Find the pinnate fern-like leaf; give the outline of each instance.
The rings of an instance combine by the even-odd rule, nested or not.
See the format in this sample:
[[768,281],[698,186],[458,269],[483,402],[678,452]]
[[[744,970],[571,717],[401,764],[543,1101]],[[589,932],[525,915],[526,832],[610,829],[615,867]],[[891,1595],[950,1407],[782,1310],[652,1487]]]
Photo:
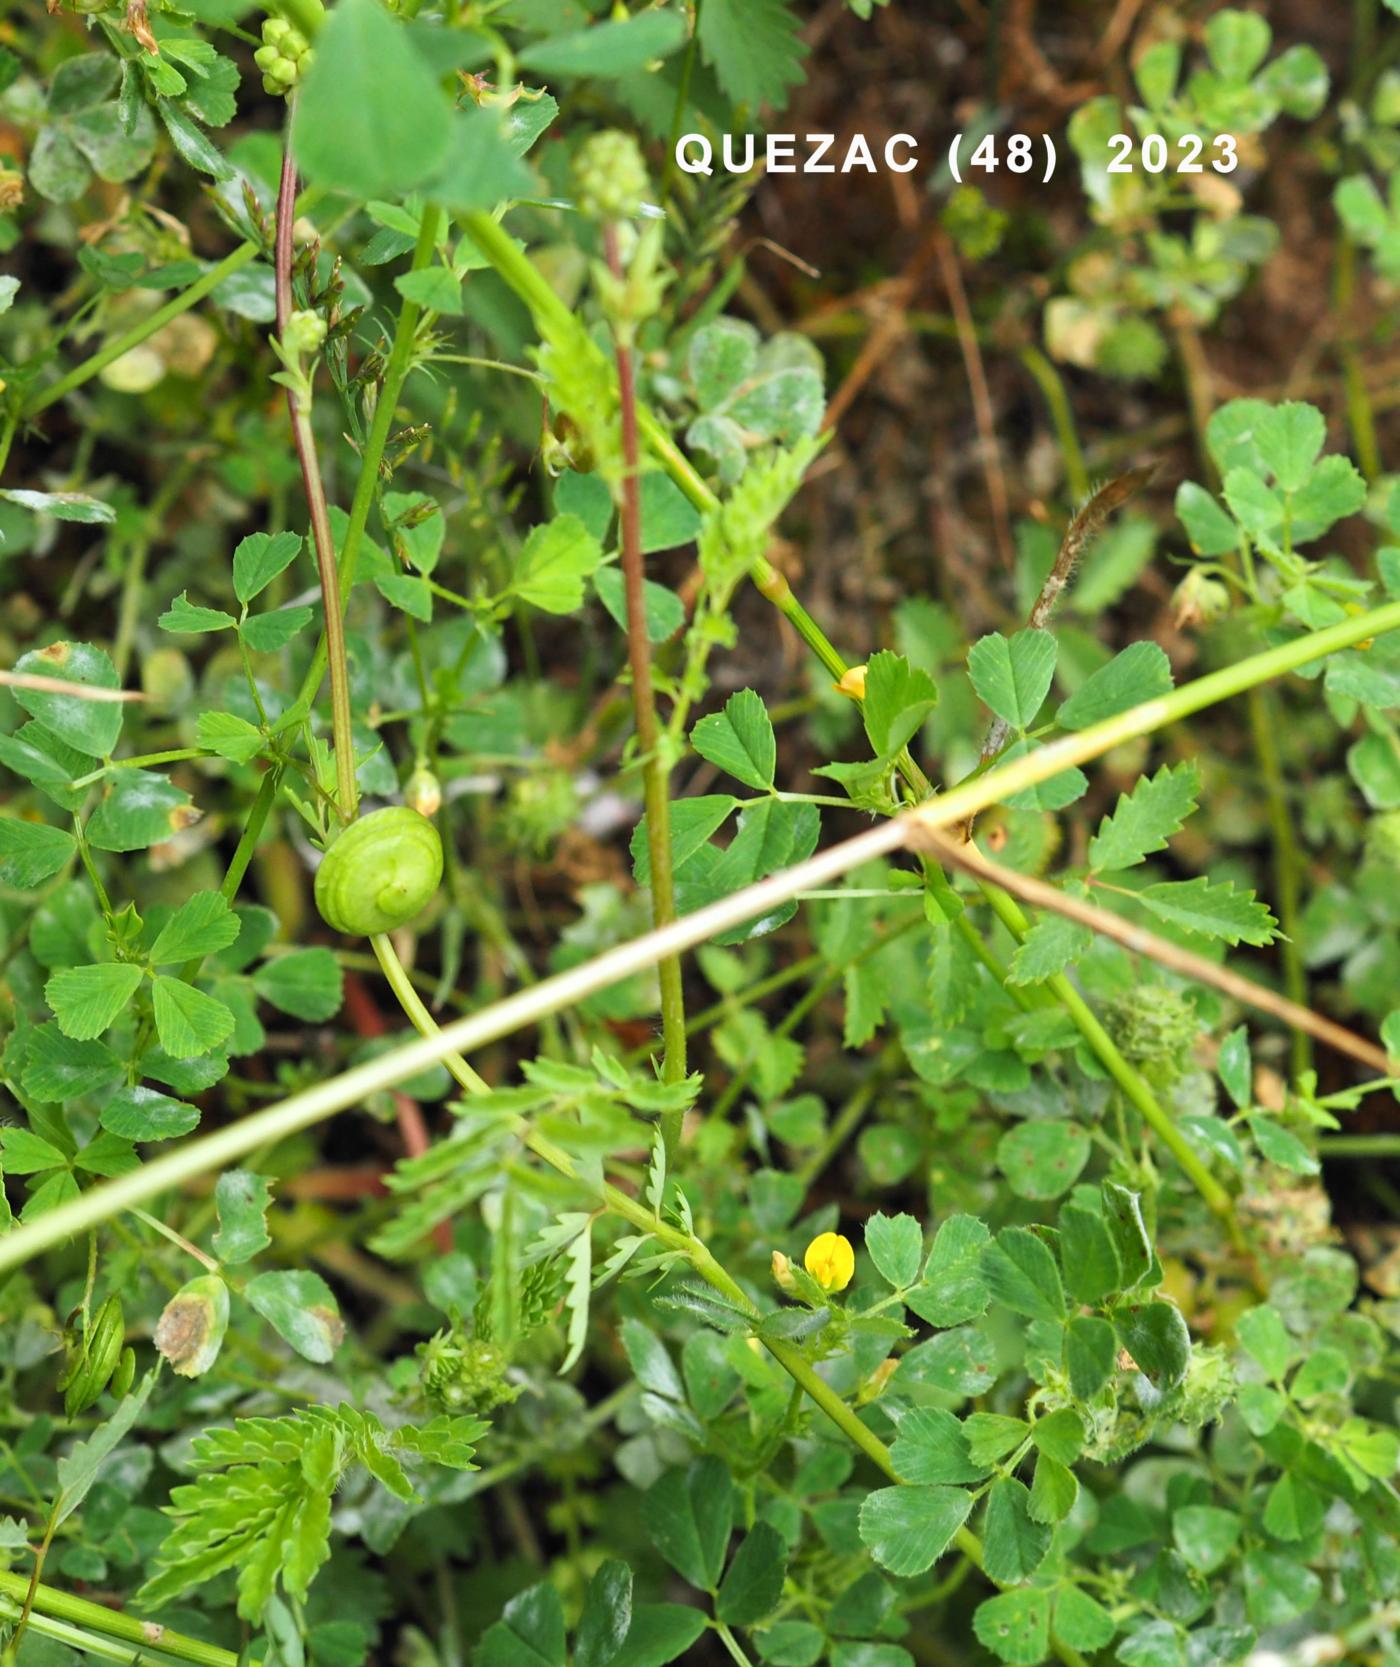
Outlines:
[[279,1418],[240,1419],[230,1427],[207,1430],[192,1444],[195,1479],[173,1489],[166,1511],[176,1524],[159,1549],[154,1573],[137,1596],[142,1607],[155,1610],[227,1569],[238,1569],[238,1613],[256,1623],[280,1584],[289,1595],[303,1601],[317,1572],[329,1556],[332,1498],[349,1467],[361,1464],[389,1491],[405,1501],[415,1498],[413,1483],[398,1455],[457,1469],[472,1469],[475,1445],[488,1426],[474,1418],[442,1416],[424,1425],[389,1429],[373,1413],[344,1406],[304,1408]]

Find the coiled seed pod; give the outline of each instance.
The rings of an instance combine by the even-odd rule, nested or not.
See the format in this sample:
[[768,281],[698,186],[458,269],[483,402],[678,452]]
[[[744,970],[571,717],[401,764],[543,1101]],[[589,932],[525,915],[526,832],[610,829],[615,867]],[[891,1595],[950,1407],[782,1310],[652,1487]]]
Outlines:
[[315,902],[324,920],[336,930],[349,935],[367,936],[390,931],[417,917],[435,894],[444,869],[441,840],[432,822],[407,805],[380,809],[355,821],[340,834],[326,854],[315,876]]

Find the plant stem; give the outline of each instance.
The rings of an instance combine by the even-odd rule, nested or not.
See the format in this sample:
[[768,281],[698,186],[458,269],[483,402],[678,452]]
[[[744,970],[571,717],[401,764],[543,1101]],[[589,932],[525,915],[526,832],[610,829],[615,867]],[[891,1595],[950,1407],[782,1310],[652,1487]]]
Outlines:
[[1072,411],[1062,378],[1049,358],[1035,345],[1027,345],[1019,352],[1022,363],[1040,387],[1048,408],[1065,468],[1066,478],[1071,496],[1076,502],[1081,502],[1089,496],[1091,488],[1090,476],[1074,422]]
[[1231,998],[1280,1019],[1283,1023],[1303,1030],[1359,1062],[1384,1072],[1391,1063],[1384,1049],[1310,1009],[1277,995],[1274,991],[1104,909],[1100,909],[1045,882],[994,863],[971,845],[936,839],[942,864],[960,868],[1033,906],[1059,914],[1158,962],[1174,973],[1218,989]]
[[[1275,900],[1282,933],[1280,952],[1285,988],[1291,1001],[1306,1010],[1310,999],[1300,931],[1302,862],[1294,830],[1277,742],[1280,721],[1279,704],[1271,691],[1256,687],[1248,692],[1247,703],[1254,747],[1264,780],[1268,819],[1272,837]],[[1313,1052],[1309,1032],[1295,1025],[1291,1031],[1291,1062],[1294,1081],[1312,1066]]]
[[[199,1667],[239,1667],[240,1659],[235,1653],[111,1609],[91,1601],[42,1584],[35,1587],[31,1622],[37,1628],[37,1616],[50,1616],[132,1644],[150,1660],[152,1652],[195,1664]],[[14,1572],[0,1571],[0,1595],[18,1602],[24,1598],[30,1582]]]
[[184,290],[104,346],[58,380],[26,401],[23,408],[25,416],[34,416],[85,383],[123,355],[146,340],[195,305],[230,276],[254,259],[262,251],[259,244],[247,241]]
[[[326,652],[330,672],[333,744],[337,781],[337,811],[344,824],[354,820],[358,807],[351,705],[340,588],[333,538],[307,398],[293,386],[287,386],[287,403],[308,509],[322,595]],[[285,346],[292,307],[292,236],[296,197],[296,170],[289,150],[284,153],[277,207],[275,258],[277,331]]]
[[0,429],[0,476],[3,474],[20,420],[20,408],[15,404],[6,414],[3,425]]
[[1355,1158],[1368,1157],[1381,1157],[1392,1158],[1400,1156],[1400,1134],[1370,1134],[1342,1135],[1322,1135],[1317,1142],[1319,1154],[1324,1158],[1341,1157]]
[[[360,548],[379,483],[379,472],[398,400],[409,368],[422,308],[418,303],[405,298],[398,316],[383,379],[362,456],[339,562],[338,578],[342,609],[353,587]],[[432,260],[440,221],[437,206],[428,203],[423,210],[411,270],[419,271]],[[310,702],[326,669],[329,647],[329,630],[323,632],[300,690],[300,699]]]
[[662,956],[683,951],[901,846],[917,848],[925,831],[936,832],[1081,763],[1361,641],[1400,629],[1400,601],[1394,601],[1234,663],[987,772],[856,836],[649,933],[453,1022],[434,1036],[415,1040],[175,1149],[11,1230],[0,1239],[0,1271],[194,1177],[234,1163],[259,1146],[313,1125],[457,1052],[472,1052],[656,964]]
[[[376,934],[370,937],[371,946],[382,971],[402,1009],[418,1031],[425,1036],[441,1033],[437,1022],[419,996],[393,946],[392,941],[386,934]],[[489,1084],[463,1059],[455,1053],[445,1056],[443,1062],[461,1086],[470,1093],[477,1094],[489,1092]]]
[[310,42],[318,33],[326,18],[326,10],[321,0],[269,0],[264,8],[270,15],[286,17]]
[[[653,924],[660,929],[676,919],[670,826],[669,770],[656,711],[645,606],[640,493],[640,458],[634,361],[630,325],[620,320],[614,323],[623,468],[620,490],[619,516],[633,710],[643,774]],[[683,985],[679,956],[669,956],[658,966],[664,1046],[663,1079],[674,1084],[686,1076],[686,1038]],[[625,276],[615,224],[604,227],[605,259],[620,285]],[[667,1113],[660,1124],[669,1158],[673,1161],[679,1149],[683,1113]]]

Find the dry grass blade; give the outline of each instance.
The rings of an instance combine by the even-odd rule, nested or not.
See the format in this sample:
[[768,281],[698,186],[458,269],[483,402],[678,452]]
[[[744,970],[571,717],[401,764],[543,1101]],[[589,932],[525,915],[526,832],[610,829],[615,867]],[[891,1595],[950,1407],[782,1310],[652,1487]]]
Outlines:
[[935,829],[923,828],[916,843],[942,863],[994,885],[1038,909],[1054,912],[1157,962],[1169,970],[1212,987],[1247,1006],[1270,1015],[1384,1075],[1400,1072],[1400,1062],[1391,1061],[1384,1049],[1310,1009],[1118,916],[1071,896],[1051,885],[1002,866],[983,856],[973,845],[954,841]]
[[69,696],[96,702],[140,702],[146,698],[142,692],[111,689],[77,683],[41,674],[23,673],[8,669],[0,669],[0,685]]

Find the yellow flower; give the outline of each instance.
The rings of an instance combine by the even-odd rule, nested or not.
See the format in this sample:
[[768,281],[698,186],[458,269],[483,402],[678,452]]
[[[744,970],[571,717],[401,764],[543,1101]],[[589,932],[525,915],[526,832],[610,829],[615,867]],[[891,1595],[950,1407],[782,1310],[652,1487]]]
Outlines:
[[848,668],[833,686],[840,693],[856,701],[863,701],[866,686],[867,668],[864,664]]
[[851,1243],[842,1235],[830,1231],[819,1235],[808,1245],[804,1257],[804,1267],[823,1290],[830,1292],[842,1291],[850,1284],[854,1271],[854,1253]]

